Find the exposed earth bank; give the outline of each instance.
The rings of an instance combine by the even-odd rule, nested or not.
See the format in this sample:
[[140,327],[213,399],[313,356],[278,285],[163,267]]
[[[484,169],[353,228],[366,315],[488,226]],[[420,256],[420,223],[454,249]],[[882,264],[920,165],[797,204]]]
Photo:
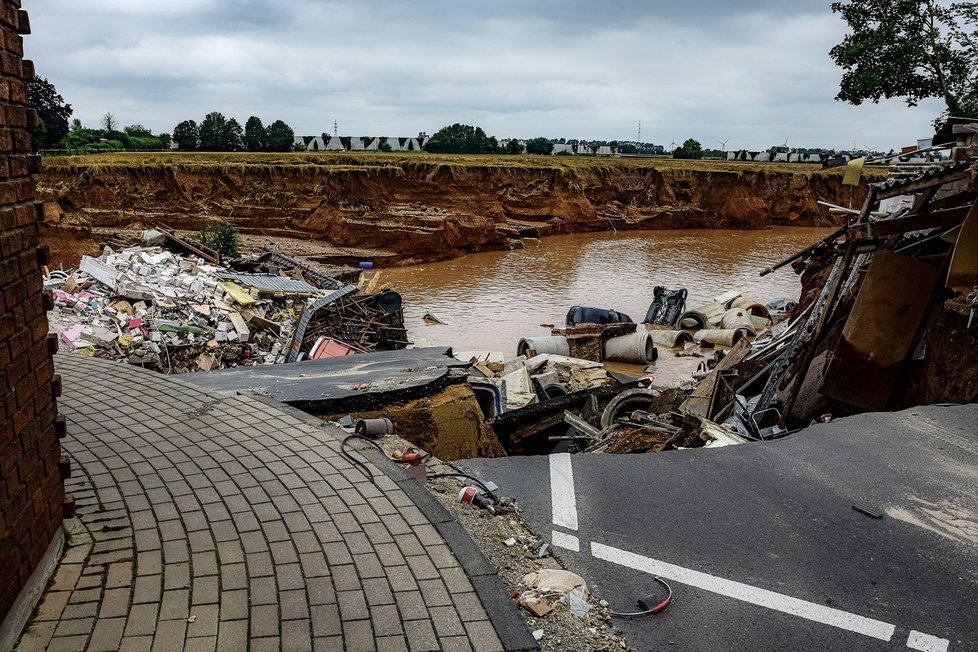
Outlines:
[[815,203],[819,199],[859,207],[866,189],[845,187],[838,172],[823,172],[812,166],[788,165],[755,169],[717,162],[715,170],[700,161],[691,169],[673,161],[653,165],[614,161],[580,164],[526,165],[477,164],[471,160],[440,162],[437,157],[417,157],[418,161],[324,161],[310,157],[264,165],[205,158],[187,162],[172,154],[174,163],[120,162],[118,156],[106,165],[98,156],[46,161],[38,177],[38,197],[45,202],[45,232],[56,263],[74,264],[79,246],[89,246],[114,230],[131,230],[162,224],[194,231],[215,220],[230,219],[245,234],[275,238],[285,237],[329,246],[318,254],[323,262],[344,263],[370,256],[388,266],[447,259],[483,250],[509,248],[522,237],[615,229],[704,228],[757,229],[774,225],[825,226],[833,220]]

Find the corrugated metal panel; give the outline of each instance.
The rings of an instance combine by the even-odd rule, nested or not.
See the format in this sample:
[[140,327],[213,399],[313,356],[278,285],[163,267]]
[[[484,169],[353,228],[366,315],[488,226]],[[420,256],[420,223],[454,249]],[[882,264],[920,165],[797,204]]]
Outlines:
[[257,289],[266,292],[277,292],[299,294],[318,294],[320,289],[304,281],[276,275],[255,273],[234,273],[225,275],[239,284]]
[[307,306],[303,311],[298,320],[291,345],[286,358],[286,362],[295,362],[298,356],[306,330],[313,315],[321,308],[343,297],[353,293],[359,289],[354,285],[347,285],[328,295],[317,299],[311,306]]

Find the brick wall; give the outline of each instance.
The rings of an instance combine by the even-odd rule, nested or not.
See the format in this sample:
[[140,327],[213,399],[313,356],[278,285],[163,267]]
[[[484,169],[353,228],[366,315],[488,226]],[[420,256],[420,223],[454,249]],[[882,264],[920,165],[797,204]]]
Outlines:
[[25,81],[33,78],[33,64],[23,60],[23,34],[29,33],[28,17],[19,0],[0,0],[0,314],[0,423],[3,429],[0,438],[0,621],[5,616],[52,541],[62,521],[64,494],[62,473],[67,473],[67,460],[62,461],[59,439],[64,433],[64,420],[57,415],[56,397],[60,394],[60,382],[54,371],[52,356],[58,340],[47,338],[46,299],[42,294],[41,266],[46,265],[46,249],[39,248],[38,214],[31,174],[37,170],[38,160],[32,155],[29,128],[36,124],[36,113],[28,108]]

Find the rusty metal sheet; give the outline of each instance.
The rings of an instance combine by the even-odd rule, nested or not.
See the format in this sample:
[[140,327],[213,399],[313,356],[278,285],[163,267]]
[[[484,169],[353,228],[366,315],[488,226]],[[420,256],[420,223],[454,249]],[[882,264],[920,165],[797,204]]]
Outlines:
[[957,240],[949,269],[947,286],[966,295],[978,282],[978,200],[973,205],[958,234]]
[[835,350],[820,391],[824,395],[867,410],[880,410],[886,407],[901,370],[917,339],[921,323],[929,305],[940,268],[887,250],[879,250],[875,255],[843,330],[842,337]]

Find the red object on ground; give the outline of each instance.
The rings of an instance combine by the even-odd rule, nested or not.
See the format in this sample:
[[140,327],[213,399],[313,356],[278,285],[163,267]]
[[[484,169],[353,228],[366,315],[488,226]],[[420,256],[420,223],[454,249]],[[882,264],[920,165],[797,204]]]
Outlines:
[[321,337],[313,346],[308,356],[308,359],[320,359],[357,354],[357,350],[343,343],[328,337]]

